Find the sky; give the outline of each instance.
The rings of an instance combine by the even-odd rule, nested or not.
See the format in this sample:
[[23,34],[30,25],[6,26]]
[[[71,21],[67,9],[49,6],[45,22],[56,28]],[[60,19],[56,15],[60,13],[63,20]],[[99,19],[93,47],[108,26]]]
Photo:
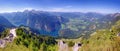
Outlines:
[[30,10],[34,9],[35,10],[45,11],[60,12],[93,12],[108,13],[115,13],[120,12],[120,5],[119,7],[120,3],[120,0],[0,0],[0,13],[7,12],[14,12],[19,11]]

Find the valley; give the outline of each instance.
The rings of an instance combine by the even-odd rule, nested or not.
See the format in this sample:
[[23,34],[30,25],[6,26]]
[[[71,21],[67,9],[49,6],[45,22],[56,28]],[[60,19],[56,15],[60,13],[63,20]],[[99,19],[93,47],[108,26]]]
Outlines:
[[115,17],[118,17],[115,15],[119,15],[119,13],[111,14],[104,14],[106,15],[99,13],[89,12],[89,13],[73,12],[48,12],[44,11],[30,10],[26,10],[22,12],[6,13],[4,13],[0,14],[2,16],[8,20],[12,24],[16,27],[22,27],[20,26],[30,27],[34,32],[38,34],[51,36],[55,37],[66,38],[78,38],[82,36],[90,37],[89,36],[90,34],[97,30],[102,29],[108,29],[112,26],[110,25],[113,25],[116,19]]

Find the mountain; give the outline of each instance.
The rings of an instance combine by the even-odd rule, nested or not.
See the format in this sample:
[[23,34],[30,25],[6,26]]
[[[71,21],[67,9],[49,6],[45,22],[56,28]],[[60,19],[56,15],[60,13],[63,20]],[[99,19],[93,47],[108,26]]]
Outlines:
[[8,13],[0,14],[3,16],[16,26],[18,26],[22,25],[27,26],[33,29],[35,29],[39,31],[39,34],[49,35],[52,36],[58,36],[58,31],[59,31],[61,27],[61,23],[62,23],[66,22],[64,20],[64,18],[54,15],[51,14],[47,12],[40,11],[30,10],[32,11],[25,10],[24,12],[20,12]]
[[104,14],[92,12],[85,13],[77,12],[52,12],[42,11],[30,10],[26,10],[22,12],[20,12],[4,13],[0,14],[1,15],[3,16],[10,21],[10,22],[16,26],[21,26],[21,25],[30,27],[32,29],[37,31],[35,32],[39,32],[39,34],[54,36],[66,38],[77,38],[83,36],[89,37],[91,33],[92,33],[97,30],[102,29],[106,29],[110,28],[119,17],[117,19],[116,15],[119,15],[119,13],[111,14]]
[[113,17],[113,21],[115,22],[120,20],[120,13],[113,13],[115,14],[110,14],[110,17]]
[[0,31],[1,33],[4,29],[5,31],[5,28],[10,28],[15,26],[13,25],[6,19],[2,16],[0,16]]

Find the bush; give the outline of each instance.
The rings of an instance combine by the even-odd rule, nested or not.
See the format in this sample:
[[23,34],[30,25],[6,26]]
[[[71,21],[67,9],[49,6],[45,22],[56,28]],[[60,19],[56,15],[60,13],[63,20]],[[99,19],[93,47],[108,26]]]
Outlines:
[[75,43],[71,41],[69,43],[68,41],[68,46],[71,47],[73,47]]

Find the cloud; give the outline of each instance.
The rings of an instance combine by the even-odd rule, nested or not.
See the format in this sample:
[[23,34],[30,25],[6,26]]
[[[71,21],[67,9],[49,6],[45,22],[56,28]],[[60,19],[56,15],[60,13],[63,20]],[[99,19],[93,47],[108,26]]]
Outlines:
[[7,8],[0,8],[1,12],[0,10],[0,13],[5,13],[6,12],[10,13],[11,12],[19,12],[17,11],[23,12],[25,10],[31,10],[35,8],[25,7],[27,8],[15,8],[9,7]]
[[22,10],[14,8],[0,8],[1,12],[0,10],[0,13],[10,12],[13,12],[22,11]]
[[62,8],[53,8],[49,10],[51,11],[60,12],[66,9]]
[[25,8],[22,9],[24,10],[33,10],[35,8],[27,7]]

